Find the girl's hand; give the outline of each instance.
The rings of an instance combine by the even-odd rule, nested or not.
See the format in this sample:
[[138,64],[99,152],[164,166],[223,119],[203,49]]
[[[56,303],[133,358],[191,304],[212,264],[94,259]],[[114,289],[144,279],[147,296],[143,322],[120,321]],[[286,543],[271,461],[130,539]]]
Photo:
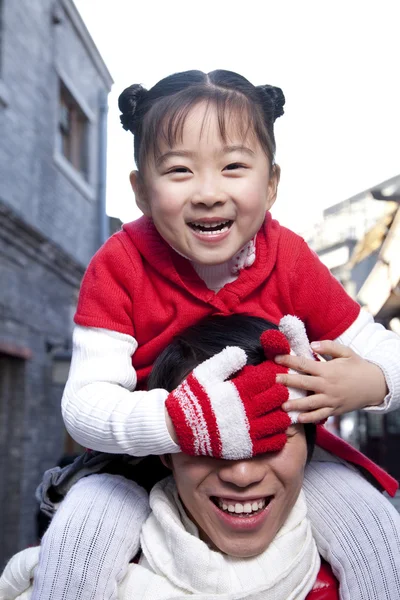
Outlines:
[[349,348],[333,341],[322,341],[311,345],[312,349],[320,354],[331,356],[333,360],[320,362],[305,358],[289,355],[277,356],[274,361],[299,372],[294,374],[278,374],[276,381],[290,387],[302,389],[314,393],[303,398],[285,402],[282,408],[287,411],[299,411],[303,412],[297,420],[301,423],[313,423],[321,421],[332,415],[338,415],[355,410],[371,406],[377,406],[381,404],[388,392],[385,378],[381,369],[376,365],[362,358]]

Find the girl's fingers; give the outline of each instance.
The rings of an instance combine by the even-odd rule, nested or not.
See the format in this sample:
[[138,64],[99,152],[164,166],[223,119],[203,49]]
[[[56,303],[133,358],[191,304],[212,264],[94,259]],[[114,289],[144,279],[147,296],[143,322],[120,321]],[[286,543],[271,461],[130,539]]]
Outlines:
[[302,424],[311,423],[318,423],[328,418],[332,413],[332,409],[328,408],[323,408],[318,410],[310,412],[300,414],[298,417],[298,422]]
[[[324,363],[307,358],[303,356],[287,355],[279,355],[274,358],[276,363],[296,370],[308,373],[312,375],[319,375],[321,371],[321,367]],[[334,358],[351,358],[357,356],[349,347],[330,340],[324,340],[320,342],[313,342],[311,345],[312,350],[320,355],[325,355]]]
[[294,370],[303,372],[307,373],[311,375],[319,375],[320,371],[321,363],[303,356],[287,355],[280,355],[275,357],[274,361],[280,365],[285,366]]
[[332,412],[333,408],[328,406],[327,405],[327,397],[322,394],[316,394],[305,397],[286,401],[281,407],[286,411],[292,411],[309,412],[316,411],[320,409],[326,409]]
[[326,355],[335,358],[350,358],[357,355],[348,347],[333,341],[327,340],[323,340],[323,341],[311,343],[312,350],[322,355]]
[[299,374],[295,373],[283,373],[276,376],[276,382],[292,388],[303,389],[301,390],[316,392],[316,393],[323,392],[324,380],[321,378],[315,376]]

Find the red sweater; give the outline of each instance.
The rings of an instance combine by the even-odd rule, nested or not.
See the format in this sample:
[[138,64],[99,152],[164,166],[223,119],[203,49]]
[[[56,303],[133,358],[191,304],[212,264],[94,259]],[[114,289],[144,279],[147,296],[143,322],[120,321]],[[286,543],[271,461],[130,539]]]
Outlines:
[[310,340],[335,339],[345,331],[357,318],[360,308],[310,249],[302,238],[280,225],[268,214],[263,226],[257,235],[255,264],[242,270],[237,280],[224,286],[217,294],[208,289],[187,260],[178,255],[160,236],[151,221],[145,217],[123,226],[123,230],[112,236],[94,256],[83,279],[75,320],[78,325],[113,330],[133,336],[138,341],[138,348],[133,357],[133,365],[137,373],[139,388],[143,387],[155,359],[177,334],[211,314],[228,315],[234,313],[244,313],[264,318],[276,324],[286,313],[298,316],[305,324]]

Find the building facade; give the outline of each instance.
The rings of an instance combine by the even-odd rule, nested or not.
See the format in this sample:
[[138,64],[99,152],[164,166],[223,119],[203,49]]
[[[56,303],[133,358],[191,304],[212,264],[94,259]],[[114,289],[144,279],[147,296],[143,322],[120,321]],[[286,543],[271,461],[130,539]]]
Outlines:
[[[374,187],[329,208],[323,214],[323,220],[319,223],[305,236],[309,244],[318,254],[320,258],[343,285],[351,296],[373,315],[376,321],[400,334],[400,176],[396,176]],[[400,480],[400,465],[398,458],[400,451],[400,411],[383,414],[360,411],[342,417],[339,424],[341,435],[357,446],[371,458]]]
[[61,420],[60,405],[63,378],[59,368],[68,366],[73,315],[81,279],[88,261],[108,235],[105,208],[105,167],[107,99],[112,83],[111,77],[72,0],[43,0],[39,2],[0,0],[0,527],[2,543],[0,547],[0,568],[12,553],[37,541],[35,526],[35,491],[44,470],[53,466],[68,449],[68,440]]

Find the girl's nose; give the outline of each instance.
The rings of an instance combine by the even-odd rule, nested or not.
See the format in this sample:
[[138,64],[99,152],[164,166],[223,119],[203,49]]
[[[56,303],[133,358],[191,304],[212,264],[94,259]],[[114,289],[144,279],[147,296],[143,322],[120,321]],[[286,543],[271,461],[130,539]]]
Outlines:
[[211,208],[215,206],[223,206],[226,201],[226,196],[220,193],[207,192],[209,193],[196,194],[192,196],[192,203],[197,207],[204,207]]
[[230,461],[223,461],[218,474],[220,479],[225,483],[235,486],[239,488],[243,488],[251,486],[261,482],[264,478],[266,474],[266,466],[264,462],[260,462],[253,458],[253,459]]
[[226,193],[221,190],[212,179],[207,181],[203,182],[193,194],[191,199],[193,204],[197,206],[210,208],[214,206],[222,206],[227,201],[227,197]]

